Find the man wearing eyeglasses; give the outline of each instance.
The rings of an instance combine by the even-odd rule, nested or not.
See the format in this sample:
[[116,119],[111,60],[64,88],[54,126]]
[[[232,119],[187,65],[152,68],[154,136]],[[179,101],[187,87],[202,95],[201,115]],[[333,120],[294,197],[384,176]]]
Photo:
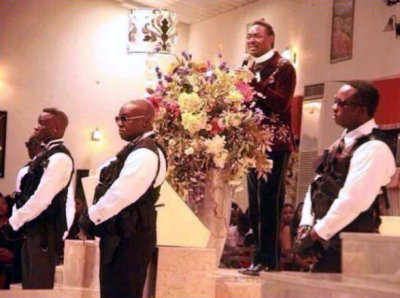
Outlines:
[[379,96],[378,90],[371,84],[365,81],[349,81],[339,89],[335,97],[332,117],[336,123],[346,129],[341,137],[327,150],[317,168],[317,175],[306,194],[298,236],[294,244],[294,250],[302,257],[312,257],[316,262],[313,267],[314,272],[341,272],[341,242],[338,234],[343,231],[371,233],[376,231],[380,223],[377,197],[382,187],[389,183],[392,176],[395,172],[395,163],[393,155],[388,146],[383,142],[373,117],[378,104]]
[[154,135],[152,123],[155,111],[151,103],[145,100],[134,100],[122,106],[119,113],[115,118],[121,138],[129,143],[120,151],[112,161],[101,170],[99,183],[95,190],[94,203],[80,220],[81,229],[89,233],[93,230],[94,234],[100,237],[100,281],[102,298],[117,297],[141,297],[146,277],[147,268],[152,256],[156,241],[156,216],[155,203],[159,196],[160,188],[166,173],[166,160],[160,147],[153,139]]

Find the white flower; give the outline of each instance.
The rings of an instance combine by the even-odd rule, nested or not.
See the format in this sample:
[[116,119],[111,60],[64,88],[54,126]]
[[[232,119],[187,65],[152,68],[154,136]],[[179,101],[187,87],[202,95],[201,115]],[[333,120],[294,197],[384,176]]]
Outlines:
[[207,152],[213,154],[217,155],[218,154],[225,150],[224,147],[226,142],[224,136],[217,135],[210,139],[212,140],[208,139],[205,141],[207,148]]
[[190,155],[194,153],[194,151],[193,147],[188,147],[190,148],[185,149],[184,153],[187,155]]
[[228,157],[228,153],[225,149],[225,151],[221,152],[213,157],[213,160],[215,164],[218,168],[224,168],[225,166],[226,161]]

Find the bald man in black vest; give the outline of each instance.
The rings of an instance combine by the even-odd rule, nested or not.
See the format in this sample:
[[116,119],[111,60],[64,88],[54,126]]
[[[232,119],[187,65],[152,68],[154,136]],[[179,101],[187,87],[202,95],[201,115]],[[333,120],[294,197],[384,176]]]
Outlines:
[[166,160],[163,151],[155,141],[152,123],[154,115],[154,109],[151,103],[145,100],[135,100],[127,103],[121,107],[119,115],[115,118],[121,138],[129,143],[101,170],[100,181],[95,191],[94,203],[80,221],[81,228],[89,232],[94,226],[94,233],[101,238],[100,245],[100,281],[102,298],[118,297],[141,298],[146,277],[146,271],[156,244],[156,216],[155,203],[158,198],[161,185],[164,180],[166,172]]

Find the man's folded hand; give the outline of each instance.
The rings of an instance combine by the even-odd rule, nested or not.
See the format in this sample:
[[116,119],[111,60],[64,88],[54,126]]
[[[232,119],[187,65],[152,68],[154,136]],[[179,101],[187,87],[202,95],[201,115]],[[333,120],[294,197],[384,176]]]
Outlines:
[[21,239],[23,236],[21,232],[17,231],[14,230],[8,221],[7,222],[7,223],[3,225],[0,232],[1,232],[5,239],[9,241],[15,241]]
[[79,218],[78,225],[80,229],[81,233],[79,234],[84,233],[86,236],[90,236],[94,234],[94,224],[90,219],[87,211],[86,211],[82,213]]
[[316,240],[312,239],[311,235],[312,227],[310,226],[303,226],[298,230],[298,234],[295,238],[293,244],[293,252],[298,255],[302,258],[306,258],[311,256],[315,256],[319,250],[319,248]]

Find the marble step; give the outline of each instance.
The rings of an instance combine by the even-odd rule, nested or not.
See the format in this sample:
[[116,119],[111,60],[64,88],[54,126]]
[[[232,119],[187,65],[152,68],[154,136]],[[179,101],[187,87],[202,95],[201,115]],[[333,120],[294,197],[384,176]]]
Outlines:
[[222,269],[217,271],[216,298],[262,298],[266,297],[283,298],[376,298],[400,298],[400,277],[394,276],[379,275],[375,276],[355,276],[339,274],[324,274],[293,272],[268,272],[262,273],[260,277],[247,277],[240,275],[237,271]]
[[0,297],[3,298],[100,298],[99,290],[86,288],[70,287],[60,284],[56,283],[53,290],[22,290],[21,284],[12,284],[10,290],[0,290]]
[[[218,269],[215,278],[216,282],[215,293],[215,298],[362,298],[400,298],[400,276],[389,275],[358,276],[339,274],[324,274],[293,272],[266,272],[261,274],[260,277],[251,277],[240,275],[237,270],[227,269]],[[23,290],[19,287],[14,285],[12,290],[8,291],[0,291],[0,298],[56,298],[60,297],[73,298],[99,298],[99,290],[73,287],[68,287],[57,283],[54,290]],[[165,293],[160,296],[171,298],[197,298],[197,295],[188,293],[176,295],[171,291]],[[173,290],[173,285],[171,285],[169,290]]]
[[400,236],[400,216],[381,216],[382,223],[381,224],[379,228],[379,232],[383,235]]
[[369,274],[387,274],[391,275],[400,274],[400,235],[386,235],[362,233],[341,233],[340,236],[342,239],[342,268],[344,274],[368,275]]

